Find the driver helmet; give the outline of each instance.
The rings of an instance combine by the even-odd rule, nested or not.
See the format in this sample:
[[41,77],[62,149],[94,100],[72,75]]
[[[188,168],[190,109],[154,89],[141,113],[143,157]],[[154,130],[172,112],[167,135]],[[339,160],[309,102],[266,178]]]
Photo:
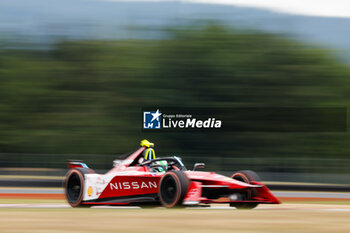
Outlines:
[[144,156],[144,160],[151,160],[156,159],[155,152],[153,148],[148,148],[143,152]]
[[143,156],[145,161],[150,160],[156,159],[155,152],[153,148],[154,146],[154,144],[146,140],[142,140],[140,144],[142,146],[147,148],[143,151]]

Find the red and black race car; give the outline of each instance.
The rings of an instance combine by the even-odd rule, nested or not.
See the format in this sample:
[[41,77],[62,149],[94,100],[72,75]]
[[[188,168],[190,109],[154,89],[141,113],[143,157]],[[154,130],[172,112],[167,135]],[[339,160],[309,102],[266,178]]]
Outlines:
[[161,205],[165,207],[169,207],[191,205],[202,205],[214,203],[225,203],[237,208],[246,208],[250,209],[255,207],[259,204],[279,204],[280,202],[260,180],[256,173],[252,171],[239,171],[228,177],[212,172],[196,171],[196,169],[205,167],[203,163],[196,163],[193,170],[187,170],[182,161],[179,157],[171,157],[155,158],[153,147],[153,143],[143,140],[139,149],[129,155],[126,159],[114,161],[114,168],[109,171],[105,174],[97,174],[84,163],[80,161],[72,161],[68,162],[69,170],[66,176],[64,184],[66,198],[72,207],[98,205],[131,205],[148,206]]

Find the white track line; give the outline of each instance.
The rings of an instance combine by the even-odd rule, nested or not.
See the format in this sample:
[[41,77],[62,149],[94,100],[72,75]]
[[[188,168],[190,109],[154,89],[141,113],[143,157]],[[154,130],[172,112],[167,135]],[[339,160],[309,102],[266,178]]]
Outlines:
[[[329,211],[336,212],[334,211],[343,212],[350,212],[350,208],[314,208],[311,206],[301,208],[293,206],[276,206],[270,207],[260,206],[255,209],[251,210],[252,211],[272,210],[275,211]],[[54,209],[67,208],[71,208],[71,206],[67,204],[39,203],[41,204],[0,204],[0,208],[8,208],[23,209],[30,208],[43,209],[47,208]],[[212,206],[210,207],[187,207],[184,209],[193,210],[234,210],[237,208],[226,206]],[[93,206],[92,209],[143,209],[137,206]],[[155,209],[159,209],[159,208],[163,209],[163,207],[155,207]]]

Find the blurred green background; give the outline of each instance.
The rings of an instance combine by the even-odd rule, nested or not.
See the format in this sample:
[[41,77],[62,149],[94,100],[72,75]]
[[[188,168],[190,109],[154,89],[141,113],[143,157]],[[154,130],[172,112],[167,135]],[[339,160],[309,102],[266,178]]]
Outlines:
[[207,170],[228,171],[243,169],[254,169],[270,180],[292,180],[347,182],[349,175],[350,159],[349,132],[319,133],[225,132],[149,132],[141,130],[141,108],[147,106],[186,107],[190,108],[207,107],[347,107],[350,102],[350,70],[347,60],[342,58],[337,51],[326,49],[309,41],[302,42],[291,36],[244,28],[213,21],[187,22],[180,25],[168,25],[152,29],[158,36],[119,38],[62,38],[53,36],[54,41],[46,40],[42,45],[31,46],[31,37],[16,36],[8,37],[4,33],[0,40],[0,167],[26,167],[65,168],[65,159],[84,159],[92,168],[108,170],[117,156],[137,148],[140,141],[145,138],[155,143],[158,156],[179,155],[191,167],[194,162],[207,162]]
[[256,133],[224,132],[220,133],[194,132],[141,132],[141,108],[145,106],[192,107],[276,107],[348,106],[349,100],[350,68],[335,59],[331,52],[279,36],[259,32],[239,30],[213,24],[203,26],[191,26],[166,30],[168,38],[160,40],[140,40],[60,41],[55,44],[51,50],[0,49],[0,157],[2,166],[63,167],[66,157],[87,159],[94,168],[109,168],[115,156],[135,149],[143,137],[155,142],[158,154],[164,156],[175,154],[188,159],[201,161],[201,157],[209,162],[209,167],[221,170],[231,170],[243,164],[230,167],[238,162],[226,163],[225,159],[241,158],[245,167],[265,171],[302,172],[348,172],[349,133]]

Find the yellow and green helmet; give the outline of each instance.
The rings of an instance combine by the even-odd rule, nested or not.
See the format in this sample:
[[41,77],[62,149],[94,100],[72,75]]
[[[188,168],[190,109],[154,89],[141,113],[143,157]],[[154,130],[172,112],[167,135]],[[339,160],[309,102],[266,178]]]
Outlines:
[[144,158],[145,160],[149,160],[156,159],[155,150],[153,149],[154,145],[154,143],[152,143],[147,140],[142,140],[140,144],[142,146],[146,147],[146,148],[143,152]]

